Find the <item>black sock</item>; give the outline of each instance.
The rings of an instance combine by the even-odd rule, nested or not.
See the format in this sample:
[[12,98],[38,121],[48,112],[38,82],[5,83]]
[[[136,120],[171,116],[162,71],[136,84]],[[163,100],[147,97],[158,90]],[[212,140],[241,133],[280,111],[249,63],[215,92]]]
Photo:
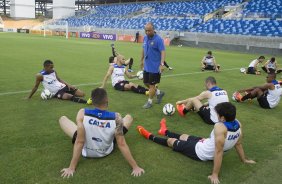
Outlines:
[[132,69],[133,62],[133,58],[130,58],[129,67],[129,69]]
[[157,137],[152,134],[149,136],[149,140],[151,140],[156,143],[164,146],[168,146],[167,141],[167,140],[168,139],[164,138]]
[[181,135],[176,133],[170,132],[168,129],[165,133],[166,136],[170,138],[174,138],[179,139]]
[[183,110],[184,115],[185,114],[186,114],[191,110],[187,110],[185,107]]
[[241,101],[244,101],[250,98],[251,98],[251,93],[250,93],[246,94],[246,95],[242,97]]
[[132,85],[131,89],[133,92],[141,94],[145,94],[147,92],[145,91],[149,91],[147,89],[143,87],[138,85],[137,88],[133,86]]
[[73,96],[72,96],[70,100],[74,102],[86,104],[88,102],[86,100]]
[[164,61],[164,65],[168,68],[169,68],[169,65],[165,62],[167,61]]

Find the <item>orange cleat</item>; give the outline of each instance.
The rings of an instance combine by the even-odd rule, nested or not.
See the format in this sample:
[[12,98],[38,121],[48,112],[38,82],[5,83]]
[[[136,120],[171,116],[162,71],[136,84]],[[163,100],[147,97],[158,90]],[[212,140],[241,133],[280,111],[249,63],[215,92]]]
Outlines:
[[242,100],[241,101],[242,97],[242,96],[239,92],[235,92],[234,95],[234,97],[237,102],[241,102]]
[[139,133],[147,139],[149,139],[149,136],[153,133],[148,132],[145,128],[141,126],[137,126],[137,129]]
[[160,122],[160,128],[158,132],[159,135],[161,135],[165,136],[165,132],[167,131],[166,120],[164,117]]
[[185,115],[183,112],[184,108],[185,108],[184,104],[180,104],[182,105],[176,105],[177,110],[180,116],[184,117]]

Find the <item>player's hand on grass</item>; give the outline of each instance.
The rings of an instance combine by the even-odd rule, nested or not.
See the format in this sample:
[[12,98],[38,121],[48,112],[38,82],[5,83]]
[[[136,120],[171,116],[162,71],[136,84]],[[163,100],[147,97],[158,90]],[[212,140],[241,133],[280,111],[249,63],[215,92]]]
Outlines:
[[136,168],[133,168],[131,175],[137,177],[142,175],[145,171],[141,168],[137,166]]
[[73,175],[75,171],[75,170],[69,168],[65,168],[61,170],[61,174],[62,172],[61,177],[65,178],[65,177],[69,178],[70,176],[74,176]]
[[253,160],[250,160],[246,159],[245,158],[244,163],[249,164],[254,164],[257,163]]
[[220,182],[217,175],[213,174],[211,175],[209,175],[208,178],[211,182],[213,184],[219,184]]

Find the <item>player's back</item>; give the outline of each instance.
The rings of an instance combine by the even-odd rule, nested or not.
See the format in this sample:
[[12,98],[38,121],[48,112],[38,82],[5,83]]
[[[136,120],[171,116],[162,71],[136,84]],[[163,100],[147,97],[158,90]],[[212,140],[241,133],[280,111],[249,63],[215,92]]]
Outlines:
[[115,120],[116,116],[114,112],[110,112],[105,110],[101,110],[97,108],[93,109],[85,109],[83,123],[85,131],[85,142],[83,147],[82,154],[85,157],[103,157],[111,153],[114,147],[113,142],[115,134],[116,123]]

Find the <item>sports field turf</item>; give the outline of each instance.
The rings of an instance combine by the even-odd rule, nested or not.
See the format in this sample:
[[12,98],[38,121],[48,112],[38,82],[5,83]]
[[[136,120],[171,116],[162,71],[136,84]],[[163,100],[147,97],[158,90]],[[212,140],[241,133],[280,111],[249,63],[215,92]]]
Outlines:
[[[194,161],[169,149],[146,140],[137,133],[136,126],[142,125],[155,134],[159,128],[159,122],[163,117],[162,108],[165,103],[174,103],[178,100],[197,95],[204,89],[204,79],[208,76],[215,76],[220,87],[226,89],[230,96],[237,89],[259,85],[265,83],[265,74],[258,76],[244,75],[239,72],[239,68],[248,66],[249,62],[259,56],[232,52],[213,50],[216,60],[222,67],[222,71],[218,73],[210,72],[203,72],[199,71],[200,61],[208,49],[198,49],[183,47],[167,47],[166,60],[175,69],[171,71],[165,71],[159,86],[166,94],[161,105],[155,105],[149,110],[142,109],[142,105],[148,100],[145,96],[127,92],[119,92],[114,90],[109,82],[106,88],[110,97],[109,110],[120,112],[123,116],[129,112],[136,120],[126,136],[127,142],[136,161],[146,172],[143,176],[136,178],[130,176],[131,169],[118,149],[104,159],[87,159],[81,158],[74,177],[69,179],[62,179],[59,172],[63,167],[68,167],[72,156],[72,145],[70,140],[61,130],[58,123],[59,116],[65,115],[75,120],[77,111],[87,106],[67,101],[62,101],[55,99],[44,101],[40,99],[40,89],[31,100],[24,100],[33,86],[35,81],[35,76],[42,68],[42,64],[45,59],[50,59],[54,61],[56,71],[62,79],[86,92],[88,98],[92,89],[100,86],[102,80],[108,68],[108,58],[111,54],[110,42],[84,39],[73,39],[67,40],[57,37],[46,37],[18,34],[10,34],[0,33],[0,101],[1,105],[0,152],[0,183],[128,183],[208,183],[207,177],[212,171],[213,163]],[[256,165],[246,165],[241,163],[234,149],[228,152],[224,157],[220,175],[221,183],[282,183],[282,161],[282,122],[281,118],[282,104],[272,110],[264,110],[259,107],[257,101],[253,99],[253,103],[236,104],[238,117],[243,126],[244,136],[243,146],[247,157],[256,161]],[[176,112],[172,117],[167,117],[167,124],[170,129],[180,133],[187,133],[207,137],[212,129],[212,126],[204,124],[197,114],[192,113],[181,119]],[[115,44],[118,52],[135,59],[133,69],[137,72],[140,62],[141,44],[117,42]],[[281,56],[276,59],[282,66],[282,60]],[[143,83],[139,80],[134,80],[138,85]]]

